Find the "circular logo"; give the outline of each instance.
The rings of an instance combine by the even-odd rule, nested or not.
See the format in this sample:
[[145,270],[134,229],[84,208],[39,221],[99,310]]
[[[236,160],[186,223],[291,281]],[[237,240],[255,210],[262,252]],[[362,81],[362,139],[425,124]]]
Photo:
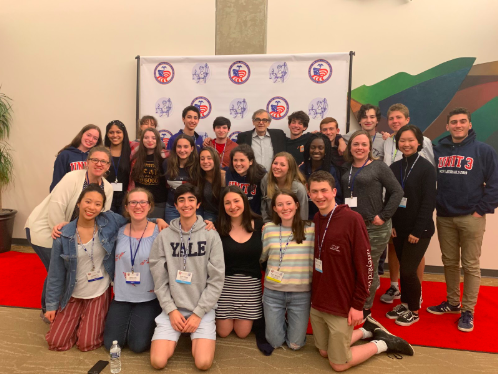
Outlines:
[[164,85],[167,84],[171,83],[174,78],[175,74],[174,68],[173,67],[170,63],[166,62],[161,62],[155,67],[154,72],[154,76],[157,82]]
[[240,135],[241,131],[235,131],[231,133],[228,136],[229,139],[235,142],[237,142],[237,138],[239,133]]
[[245,115],[246,115],[248,111],[248,107],[247,102],[244,98],[235,98],[230,102],[229,107],[229,111],[232,118],[237,119],[243,119]]
[[235,62],[231,64],[228,70],[228,74],[229,78],[233,83],[238,84],[243,84],[247,82],[250,77],[251,72],[248,64],[242,61],[235,61]]
[[200,84],[206,84],[207,82],[210,78],[210,68],[208,64],[206,63],[199,63],[195,64],[192,70],[192,79],[195,83]]
[[283,83],[288,79],[289,75],[289,70],[288,66],[286,62],[280,61],[281,62],[276,62],[272,64],[269,70],[269,79],[274,83]]
[[308,115],[313,119],[319,118],[322,119],[325,117],[328,111],[328,106],[327,99],[325,98],[319,98],[321,97],[313,99],[309,104],[308,107]]
[[285,118],[289,111],[289,105],[286,99],[282,97],[278,96],[276,96],[269,100],[267,106],[267,110],[270,114],[271,118],[278,120]]
[[163,129],[158,130],[159,133],[162,141],[164,141],[164,139],[168,139],[173,135],[169,130]]
[[155,110],[156,114],[160,117],[169,117],[172,112],[172,102],[170,98],[166,97],[160,97],[156,102],[155,106]]
[[321,84],[327,82],[330,78],[332,74],[332,67],[330,63],[326,60],[322,59],[319,59],[312,62],[308,70],[308,74],[310,79],[315,83]]
[[208,117],[210,115],[212,108],[211,102],[207,98],[202,96],[197,96],[190,104],[198,108],[201,114],[201,115],[200,119],[204,119]]

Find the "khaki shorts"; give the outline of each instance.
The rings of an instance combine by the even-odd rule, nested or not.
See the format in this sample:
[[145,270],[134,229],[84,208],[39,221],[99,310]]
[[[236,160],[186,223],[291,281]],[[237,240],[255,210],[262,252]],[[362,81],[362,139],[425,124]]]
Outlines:
[[350,348],[353,330],[353,326],[349,326],[346,318],[318,311],[312,307],[310,311],[310,315],[315,345],[320,350],[327,351],[329,361],[334,364],[345,364],[352,360],[351,348]]

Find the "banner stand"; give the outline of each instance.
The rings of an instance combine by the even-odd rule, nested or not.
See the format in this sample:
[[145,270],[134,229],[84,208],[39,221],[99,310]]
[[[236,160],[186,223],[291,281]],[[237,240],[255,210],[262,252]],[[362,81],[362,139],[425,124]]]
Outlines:
[[350,128],[350,120],[351,104],[351,100],[352,80],[352,70],[353,56],[355,56],[355,52],[354,51],[350,51],[349,53],[350,57],[349,66],[349,79],[348,86],[347,109],[346,132],[347,133],[349,132]]
[[140,55],[138,55],[134,58],[137,60],[137,67],[136,96],[136,138],[138,138],[139,130],[139,119],[140,112],[139,114],[140,108],[139,109],[140,105],[139,106],[140,100],[140,90],[139,92],[140,84]]

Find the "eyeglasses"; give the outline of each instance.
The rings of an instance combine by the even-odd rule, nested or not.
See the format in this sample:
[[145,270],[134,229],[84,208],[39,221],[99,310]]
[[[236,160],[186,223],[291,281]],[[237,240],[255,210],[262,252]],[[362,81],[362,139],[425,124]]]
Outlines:
[[136,207],[139,203],[141,207],[146,206],[149,204],[149,201],[130,201],[129,200],[128,205],[132,207]]
[[270,122],[270,120],[265,118],[261,119],[262,118],[256,118],[252,121],[255,122],[260,122],[265,123],[265,124]]
[[89,158],[88,161],[92,162],[94,164],[101,164],[105,166],[105,165],[109,165],[110,163],[109,161],[97,159],[95,158]]

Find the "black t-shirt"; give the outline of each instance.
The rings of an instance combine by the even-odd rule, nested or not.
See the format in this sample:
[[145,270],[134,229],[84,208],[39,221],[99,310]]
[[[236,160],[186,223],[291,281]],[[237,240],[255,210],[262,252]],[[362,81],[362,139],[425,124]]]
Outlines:
[[164,203],[167,198],[167,191],[164,179],[161,175],[160,171],[155,167],[154,160],[154,154],[150,155],[147,155],[146,162],[143,170],[139,177],[139,180],[135,184],[136,187],[141,187],[146,189],[151,192],[154,198],[154,203]]
[[173,206],[174,206],[174,192],[181,184],[188,183],[196,184],[195,182],[190,180],[190,177],[187,169],[179,167],[179,173],[176,178],[172,179],[173,178],[168,177],[167,170],[168,161],[166,158],[163,162],[163,173],[165,176],[165,181],[167,189],[167,204]]
[[241,274],[252,277],[257,279],[261,279],[261,270],[259,261],[262,251],[262,238],[261,240],[263,222],[260,220],[254,220],[254,230],[251,237],[246,243],[239,243],[232,239],[230,235],[221,237],[221,239],[223,246],[225,265],[225,275],[228,276],[237,274]]

